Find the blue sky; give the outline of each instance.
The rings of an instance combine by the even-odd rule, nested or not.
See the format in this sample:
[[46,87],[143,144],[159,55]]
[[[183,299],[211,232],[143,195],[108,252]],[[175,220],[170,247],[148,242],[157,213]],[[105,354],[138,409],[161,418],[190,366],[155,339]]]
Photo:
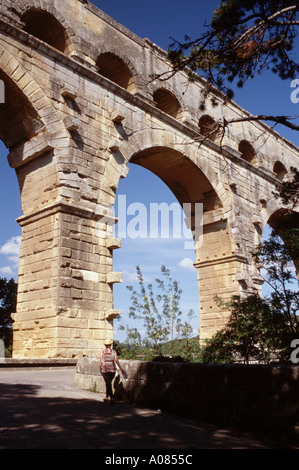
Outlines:
[[[93,3],[140,37],[147,37],[165,50],[172,41],[170,36],[181,41],[186,34],[195,39],[202,29],[205,21],[209,22],[214,11],[219,4],[218,0],[108,0],[93,1]],[[127,238],[122,241],[122,249],[115,252],[114,270],[124,272],[124,284],[114,286],[115,308],[123,310],[123,323],[127,325],[127,314],[130,303],[130,295],[125,286],[136,282],[135,268],[138,264],[142,269],[146,280],[152,281],[159,276],[160,267],[163,263],[170,269],[173,276],[178,280],[183,291],[182,304],[185,313],[192,307],[197,315],[192,325],[195,331],[199,326],[199,312],[196,273],[191,263],[195,260],[193,250],[184,250],[184,240],[162,240],[138,239],[132,240]],[[8,166],[5,147],[0,142],[0,228],[0,277],[17,277],[18,252],[21,230],[14,220],[22,214],[17,179],[13,170]],[[234,99],[238,104],[252,113],[299,115],[299,104],[292,103],[290,97],[292,91],[290,82],[281,80],[269,73],[265,73],[247,84],[243,90],[238,90]],[[120,182],[117,195],[126,195],[128,204],[137,201],[148,205],[152,202],[162,202],[171,203],[176,201],[169,189],[154,175],[145,169],[131,164],[128,177]],[[277,126],[277,131],[299,146],[299,133]]]

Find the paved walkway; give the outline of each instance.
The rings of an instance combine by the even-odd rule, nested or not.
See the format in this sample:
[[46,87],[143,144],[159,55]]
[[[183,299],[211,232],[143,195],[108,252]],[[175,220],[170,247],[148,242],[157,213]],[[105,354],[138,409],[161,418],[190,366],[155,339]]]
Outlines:
[[274,449],[283,447],[270,441],[257,439],[245,434],[239,434],[207,424],[184,419],[154,410],[143,409],[120,403],[111,406],[103,403],[103,396],[78,389],[73,384],[75,369],[0,369],[0,449],[177,449]]

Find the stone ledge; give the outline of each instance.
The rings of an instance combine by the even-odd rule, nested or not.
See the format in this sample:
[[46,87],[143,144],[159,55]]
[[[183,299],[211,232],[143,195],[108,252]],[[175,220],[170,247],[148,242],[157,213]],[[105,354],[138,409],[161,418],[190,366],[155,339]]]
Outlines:
[[24,368],[29,367],[27,368],[38,367],[43,368],[58,367],[70,367],[75,368],[79,359],[66,359],[62,358],[48,359],[29,359],[23,358],[25,359],[0,359],[0,368]]

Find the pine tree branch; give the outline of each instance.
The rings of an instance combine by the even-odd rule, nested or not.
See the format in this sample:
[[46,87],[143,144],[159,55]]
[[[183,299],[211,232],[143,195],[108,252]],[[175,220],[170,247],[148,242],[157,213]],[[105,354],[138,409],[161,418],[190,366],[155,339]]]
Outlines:
[[295,119],[297,119],[299,116],[292,117],[288,116],[280,116],[262,115],[258,115],[256,116],[252,115],[250,116],[234,119],[232,119],[228,121],[225,119],[222,125],[223,127],[227,127],[228,125],[240,122],[259,121],[269,121],[273,122],[277,124],[281,124],[293,130],[299,131],[299,125],[290,122],[290,120]]

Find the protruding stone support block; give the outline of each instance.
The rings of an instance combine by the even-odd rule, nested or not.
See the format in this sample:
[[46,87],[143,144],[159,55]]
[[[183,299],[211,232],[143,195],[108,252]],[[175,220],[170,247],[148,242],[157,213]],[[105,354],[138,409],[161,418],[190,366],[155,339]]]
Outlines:
[[81,127],[81,121],[77,118],[73,116],[67,116],[64,120],[65,127],[69,130],[67,131],[78,131]]
[[122,122],[125,118],[120,112],[116,111],[114,112],[113,112],[111,116],[111,120],[115,123],[119,124],[122,123]]
[[118,151],[121,144],[120,141],[116,140],[112,140],[114,141],[110,141],[108,147],[111,152],[116,152]]
[[112,309],[105,312],[105,317],[107,321],[112,321],[121,315],[122,311],[120,310],[119,310]]
[[121,239],[115,238],[109,238],[108,240],[107,238],[106,244],[107,248],[113,250],[120,249],[121,247]]
[[107,284],[114,285],[112,284],[118,283],[122,283],[123,281],[123,274],[118,272],[111,272],[107,274],[106,280]]
[[61,94],[64,98],[72,100],[72,101],[76,99],[77,98],[77,94],[69,89],[65,87],[63,87],[61,91]]

